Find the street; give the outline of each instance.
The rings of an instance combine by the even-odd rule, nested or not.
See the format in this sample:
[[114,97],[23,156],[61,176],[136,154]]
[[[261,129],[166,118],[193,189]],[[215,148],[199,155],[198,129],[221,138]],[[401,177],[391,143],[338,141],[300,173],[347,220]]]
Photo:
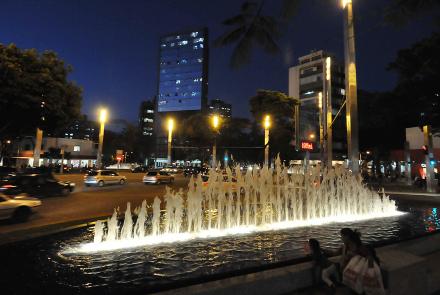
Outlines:
[[[132,208],[133,209],[141,204],[144,199],[151,203],[155,196],[162,196],[165,191],[166,184],[156,185],[144,185],[142,182],[143,173],[120,172],[127,177],[127,182],[123,185],[111,185],[100,188],[98,187],[85,187],[83,184],[83,174],[74,174],[56,175],[56,178],[63,181],[71,181],[75,183],[76,187],[74,192],[65,197],[61,196],[42,199],[43,205],[39,207],[37,212],[30,217],[28,221],[21,223],[12,223],[9,221],[0,221],[0,234],[5,234],[26,229],[29,229],[53,224],[84,220],[86,219],[111,215],[113,213],[113,209],[119,207],[121,211],[125,210],[127,202],[131,202]],[[188,182],[182,175],[176,175],[174,183],[171,185],[174,189],[185,188]]]

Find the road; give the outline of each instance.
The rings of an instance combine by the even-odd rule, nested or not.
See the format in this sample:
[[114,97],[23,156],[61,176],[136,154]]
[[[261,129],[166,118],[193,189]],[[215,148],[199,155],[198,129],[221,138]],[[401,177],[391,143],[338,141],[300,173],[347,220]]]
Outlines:
[[[12,223],[9,221],[0,221],[0,234],[6,234],[26,229],[35,228],[58,223],[63,223],[88,219],[111,215],[114,209],[119,207],[121,211],[125,210],[127,202],[131,202],[132,209],[140,205],[144,199],[151,203],[155,197],[164,195],[166,185],[144,185],[142,182],[143,173],[136,173],[122,172],[121,174],[127,176],[127,182],[123,185],[112,185],[101,188],[97,187],[85,187],[83,184],[83,175],[79,174],[75,174],[57,175],[57,179],[74,182],[76,185],[75,191],[66,197],[55,197],[42,199],[43,205],[39,207],[37,212],[31,216],[29,220],[23,223]],[[175,181],[171,186],[173,189],[186,188],[188,181],[183,176],[175,175]]]

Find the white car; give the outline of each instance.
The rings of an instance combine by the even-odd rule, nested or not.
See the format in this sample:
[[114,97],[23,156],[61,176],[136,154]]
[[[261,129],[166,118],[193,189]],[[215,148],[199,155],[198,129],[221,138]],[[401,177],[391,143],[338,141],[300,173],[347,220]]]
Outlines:
[[16,221],[23,221],[27,220],[32,212],[36,210],[36,208],[42,204],[41,200],[23,195],[19,195],[14,197],[10,197],[0,193],[0,220],[9,219],[11,218]]
[[171,183],[174,181],[174,177],[169,174],[169,173],[162,171],[149,171],[151,172],[147,172],[145,176],[143,178],[143,183],[146,184],[154,184],[167,183]]
[[84,182],[86,186],[92,186],[92,185],[101,187],[107,184],[118,184],[123,185],[126,181],[126,177],[122,175],[120,175],[116,172],[111,170],[98,170],[94,171],[91,171],[86,174],[84,178]]

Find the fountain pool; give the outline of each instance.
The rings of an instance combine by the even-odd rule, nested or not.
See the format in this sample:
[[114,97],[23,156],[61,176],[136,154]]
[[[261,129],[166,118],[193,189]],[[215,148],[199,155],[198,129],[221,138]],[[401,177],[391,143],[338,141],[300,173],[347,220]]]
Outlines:
[[209,182],[205,183],[198,179],[192,180],[186,192],[168,190],[163,199],[157,199],[149,205],[145,202],[132,211],[130,205],[124,214],[116,214],[105,222],[97,222],[95,226],[82,228],[42,238],[0,247],[0,259],[5,267],[1,267],[2,290],[9,294],[26,294],[39,292],[71,294],[109,294],[136,293],[143,294],[189,284],[298,262],[304,259],[303,245],[310,238],[318,238],[325,248],[335,249],[340,245],[339,230],[343,227],[351,227],[360,231],[364,242],[375,244],[390,243],[423,235],[440,229],[440,214],[435,207],[415,207],[397,203],[382,194],[368,190],[360,181],[344,170],[334,170],[322,173],[317,169],[305,174],[299,171],[290,176],[280,165],[273,171],[265,168],[257,174],[242,175],[229,169],[225,175],[211,171]]

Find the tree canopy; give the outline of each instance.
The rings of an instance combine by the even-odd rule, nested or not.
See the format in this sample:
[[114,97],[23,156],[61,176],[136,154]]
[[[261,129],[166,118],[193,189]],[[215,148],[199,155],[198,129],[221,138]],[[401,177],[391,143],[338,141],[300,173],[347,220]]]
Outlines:
[[54,132],[66,126],[74,119],[80,116],[80,111],[82,100],[82,89],[72,82],[67,80],[68,75],[72,72],[72,67],[66,64],[52,51],[45,51],[41,53],[34,49],[21,49],[13,44],[7,45],[0,44],[0,138],[34,133],[37,125],[47,132]]
[[256,95],[250,99],[250,109],[255,121],[254,129],[254,133],[258,133],[262,134],[263,128],[262,123],[264,115],[270,115],[271,119],[270,139],[269,139],[271,154],[272,157],[279,153],[281,154],[282,158],[291,158],[295,152],[293,145],[294,125],[294,113],[295,105],[299,104],[299,99],[289,97],[285,94],[278,91],[262,90],[258,90]]
[[402,114],[402,120],[408,126],[416,126],[420,124],[430,124],[437,128],[440,127],[440,88],[439,84],[440,78],[440,57],[438,53],[440,52],[440,33],[434,33],[431,37],[424,39],[407,49],[400,50],[395,61],[390,64],[389,69],[398,73],[398,80],[397,85],[394,91],[394,95],[398,97],[399,105],[405,106],[398,111]]

